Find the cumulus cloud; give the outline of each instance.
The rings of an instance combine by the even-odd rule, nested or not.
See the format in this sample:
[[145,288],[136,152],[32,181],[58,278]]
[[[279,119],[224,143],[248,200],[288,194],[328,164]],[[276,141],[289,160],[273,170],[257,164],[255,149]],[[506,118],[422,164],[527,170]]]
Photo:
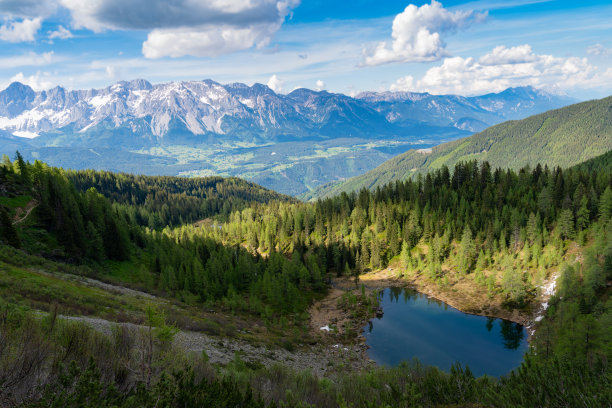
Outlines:
[[38,17],[38,18],[9,21],[0,27],[0,40],[13,43],[24,42],[31,42],[35,40],[36,34],[40,28],[42,23],[42,19]]
[[243,28],[224,25],[213,25],[200,27],[196,29],[167,29],[153,30],[148,36],[142,47],[143,54],[146,58],[179,57],[187,55],[203,57],[212,57],[254,47],[262,48],[270,42],[272,35],[279,29],[280,25],[260,24]]
[[578,86],[593,87],[610,77],[610,73],[600,73],[584,58],[571,57],[566,58],[535,54],[528,44],[516,47],[497,47],[479,59],[458,57],[446,58],[442,64],[427,70],[423,77],[416,82],[412,76],[400,78],[391,86],[391,90],[401,90],[427,92],[438,94],[456,94],[469,95],[501,91],[509,87],[524,86],[553,89],[558,87],[566,89]]
[[29,76],[25,76],[22,72],[20,72],[14,76],[10,80],[10,82],[19,82],[29,86],[36,91],[44,90],[52,88],[54,86],[52,82],[46,78],[47,74],[43,74],[37,73],[34,75]]
[[283,90],[284,81],[279,78],[276,74],[275,74],[270,77],[270,78],[267,83],[267,86],[275,92],[278,93],[282,92]]
[[317,80],[316,83],[316,89],[317,91],[321,91],[325,89],[325,82],[321,80]]
[[598,43],[599,44],[592,45],[588,47],[587,48],[587,53],[592,55],[601,56],[612,56],[612,48],[608,48],[603,45]]
[[540,56],[533,53],[531,46],[526,44],[524,45],[512,47],[498,46],[493,49],[491,53],[486,54],[479,59],[480,64],[485,65],[489,65],[518,64],[536,62]]
[[56,31],[51,31],[48,36],[49,40],[60,39],[68,39],[73,37],[73,34],[67,29],[61,25],[59,25]]
[[201,56],[214,56],[257,46],[262,47],[268,44],[285,19],[298,4],[300,0],[103,0],[60,0],[61,4],[70,10],[75,28],[86,28],[97,32],[106,29],[128,29],[151,30],[143,47],[143,53],[147,58],[178,57],[186,55]]
[[409,75],[408,75],[398,79],[395,83],[391,85],[390,90],[395,91],[415,91],[416,89],[413,76]]
[[431,62],[448,55],[442,37],[443,33],[451,33],[486,19],[487,13],[477,13],[473,11],[461,11],[451,12],[446,9],[437,0],[432,0],[431,4],[426,4],[420,7],[413,4],[408,5],[404,11],[395,17],[392,27],[392,40],[379,43],[372,51],[363,50],[365,57],[363,65],[370,66],[400,62]]

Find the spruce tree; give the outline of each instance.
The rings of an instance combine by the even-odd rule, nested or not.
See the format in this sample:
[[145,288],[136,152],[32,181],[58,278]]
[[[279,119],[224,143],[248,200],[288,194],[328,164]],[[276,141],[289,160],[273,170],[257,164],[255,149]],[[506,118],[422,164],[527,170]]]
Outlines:
[[599,215],[600,219],[604,222],[608,220],[612,217],[612,189],[608,186],[600,198],[599,203]]
[[588,198],[584,195],[583,195],[580,202],[580,206],[577,211],[576,218],[576,226],[578,231],[582,231],[588,226],[590,218],[590,212],[588,208]]
[[460,241],[459,268],[460,272],[464,274],[468,273],[474,261],[475,251],[475,246],[472,237],[471,229],[467,225],[463,232],[461,242]]
[[12,246],[16,248],[20,248],[21,244],[18,234],[13,225],[9,215],[3,206],[0,206],[0,239]]
[[402,247],[400,258],[401,265],[402,271],[406,272],[408,268],[411,264],[410,254],[410,250],[408,244],[405,242],[403,242]]
[[16,172],[20,175],[21,181],[24,185],[29,186],[31,182],[28,166],[18,150],[16,153],[16,158],[14,164]]

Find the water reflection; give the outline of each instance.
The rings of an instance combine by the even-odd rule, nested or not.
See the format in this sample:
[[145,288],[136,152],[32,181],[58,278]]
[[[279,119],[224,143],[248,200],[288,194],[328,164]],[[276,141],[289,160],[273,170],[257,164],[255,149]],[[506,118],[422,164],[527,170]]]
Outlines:
[[502,375],[521,364],[523,354],[527,349],[525,330],[520,324],[494,318],[465,314],[436,299],[430,298],[412,289],[395,287],[379,292],[379,298],[385,314],[380,320],[372,320],[363,329],[369,349],[368,353],[372,359],[380,364],[393,365],[399,364],[402,360],[409,360],[415,357],[426,364],[435,365],[443,369],[449,369],[452,364],[458,362],[469,367],[476,374]]
[[[509,321],[492,317],[486,317],[486,321],[485,326],[488,332],[492,331],[496,321],[499,321],[500,327],[500,336],[502,337],[504,347],[511,350],[517,349],[520,345],[524,337],[524,330],[522,325]],[[426,300],[428,304],[434,304],[439,306],[448,311],[449,305],[439,300],[427,296],[409,288],[393,287],[380,292],[379,295],[379,301],[383,302],[385,299],[384,294],[388,293],[390,303],[399,303],[401,298],[404,304],[421,299]],[[368,332],[372,332],[373,328],[373,324],[370,320],[368,328]]]
[[488,332],[491,332],[494,323],[496,319],[491,317],[487,317],[486,327]]
[[518,348],[521,342],[524,337],[524,333],[523,326],[517,323],[512,322],[505,320],[501,320],[500,327],[501,325],[501,334],[504,341],[504,346],[508,349],[514,350]]

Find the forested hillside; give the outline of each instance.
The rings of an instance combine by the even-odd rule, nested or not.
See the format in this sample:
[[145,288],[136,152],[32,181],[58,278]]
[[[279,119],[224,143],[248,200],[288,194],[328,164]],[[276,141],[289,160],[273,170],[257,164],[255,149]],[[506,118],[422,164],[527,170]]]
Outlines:
[[417,174],[440,168],[445,165],[451,167],[460,161],[473,160],[488,161],[495,167],[518,169],[528,165],[533,167],[537,164],[553,166],[569,167],[607,152],[612,146],[612,96],[604,99],[575,104],[570,106],[536,115],[517,121],[509,121],[489,128],[473,136],[436,146],[431,149],[411,150],[388,161],[368,172],[340,183],[329,184],[303,196],[305,198],[329,197],[344,192],[357,191],[363,188],[375,188],[397,180],[404,180]]
[[[415,178],[311,203],[276,200],[238,205],[224,221],[151,230],[129,213],[142,206],[142,198],[129,198],[122,176],[106,175],[102,188],[116,203],[85,184],[79,190],[71,180],[79,175],[39,163],[27,164],[18,154],[14,163],[6,159],[0,168],[0,233],[0,313],[0,350],[12,350],[0,355],[0,402],[13,406],[22,401],[39,406],[134,406],[214,406],[358,407],[415,406],[482,406],[505,407],[608,406],[612,400],[609,371],[612,311],[609,298],[612,279],[612,173],[608,170],[609,154],[568,170],[537,165],[518,170],[495,168],[488,162],[469,161],[438,168]],[[79,273],[139,287],[155,296],[159,305],[186,303],[194,315],[205,309],[230,312],[238,322],[254,321],[266,335],[284,338],[288,349],[316,342],[303,328],[311,301],[325,292],[329,275],[360,277],[388,266],[395,268],[398,280],[426,282],[441,291],[463,288],[483,293],[485,302],[499,302],[504,311],[530,312],[546,281],[556,278],[558,288],[536,328],[531,344],[534,348],[520,368],[504,379],[474,378],[469,369],[455,367],[449,374],[413,363],[359,373],[339,370],[334,377],[324,378],[283,368],[244,363],[239,355],[227,366],[211,366],[206,355],[188,355],[169,346],[173,331],[147,311],[144,320],[150,329],[133,338],[120,329],[107,338],[77,325],[55,322],[53,310],[69,310],[87,300],[88,313],[99,316],[94,293],[52,295],[57,283],[50,280],[63,274]],[[136,191],[154,189],[171,182],[144,178]],[[30,367],[21,378],[10,369],[18,363]],[[48,318],[38,320],[32,310],[51,310]],[[122,306],[134,314],[143,308],[139,304],[126,303]],[[220,327],[217,333],[236,336],[238,331]],[[354,308],[365,306],[365,298],[352,299]],[[344,327],[344,335],[350,339],[351,327]],[[61,368],[75,361],[68,372]]]
[[[237,303],[248,312],[269,316],[275,313],[303,311],[312,292],[321,289],[326,267],[298,254],[290,259],[272,254],[263,259],[258,253],[250,253],[241,246],[228,246],[209,237],[215,230],[184,226],[177,229],[152,230],[140,226],[140,216],[153,208],[152,214],[162,220],[168,206],[176,212],[165,220],[169,224],[180,219],[196,218],[202,215],[216,215],[215,208],[207,208],[207,200],[195,201],[199,197],[207,197],[206,185],[197,180],[185,180],[185,186],[199,186],[190,191],[191,195],[172,190],[170,184],[180,183],[183,179],[140,179],[140,185],[129,184],[130,176],[101,173],[67,173],[39,162],[27,165],[19,154],[14,164],[6,159],[0,171],[2,192],[2,235],[5,242],[31,254],[71,263],[93,263],[101,266],[92,270],[103,269],[106,262],[113,261],[126,262],[124,267],[132,270],[130,280],[151,290],[174,295],[180,298],[193,297],[206,304],[224,300]],[[254,201],[281,196],[243,182],[217,180],[216,185],[219,196],[227,198],[228,206],[235,200],[238,209],[245,204],[244,197]],[[131,201],[143,206],[112,205],[110,200],[91,187],[81,193],[69,179],[78,179],[81,187],[89,178],[96,178],[103,190],[109,186],[106,178],[114,180],[112,196],[121,202],[128,193]],[[170,188],[166,192],[168,198],[192,197],[197,205],[194,210],[180,207],[180,202],[161,204],[161,210],[155,212],[155,198],[148,203],[143,191],[158,191],[157,200],[161,200],[159,190],[165,185]],[[21,219],[14,210],[19,202],[30,203],[31,214],[16,226],[11,221]],[[12,256],[10,252],[1,257],[7,262]],[[256,190],[251,193],[240,185]],[[232,184],[239,185],[233,190]]]
[[294,199],[264,188],[256,184],[234,177],[227,178],[217,177],[191,178],[164,176],[148,176],[88,170],[66,172],[67,176],[77,189],[85,193],[91,187],[118,205],[129,217],[133,223],[149,227],[154,229],[194,222],[209,217],[225,218],[232,212],[243,209],[254,203],[267,203],[273,200],[288,201],[295,201]]

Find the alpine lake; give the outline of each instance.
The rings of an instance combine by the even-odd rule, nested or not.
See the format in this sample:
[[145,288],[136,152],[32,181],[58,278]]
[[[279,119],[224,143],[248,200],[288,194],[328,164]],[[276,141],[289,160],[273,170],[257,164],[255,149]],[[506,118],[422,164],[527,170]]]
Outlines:
[[505,375],[520,365],[528,348],[527,333],[522,325],[501,319],[468,314],[460,311],[438,300],[430,298],[412,289],[395,287],[383,289],[380,293],[380,304],[385,314],[372,320],[363,328],[370,359],[381,365],[395,366],[404,361],[409,361],[416,357],[423,365],[435,366],[449,372],[453,364],[460,363],[464,368],[468,366],[474,376],[487,375],[497,377]]

